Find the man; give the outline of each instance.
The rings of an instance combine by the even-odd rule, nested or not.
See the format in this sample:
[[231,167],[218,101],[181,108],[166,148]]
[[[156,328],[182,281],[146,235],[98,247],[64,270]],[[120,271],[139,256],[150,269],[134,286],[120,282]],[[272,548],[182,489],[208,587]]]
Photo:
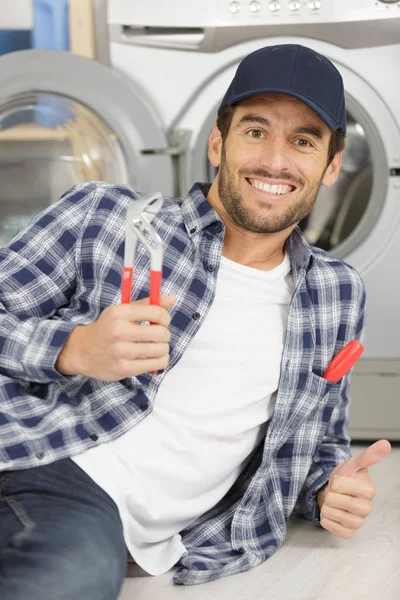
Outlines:
[[221,104],[209,142],[209,160],[219,171],[211,186],[196,183],[183,203],[169,198],[152,223],[163,240],[165,251],[161,308],[148,305],[148,255],[138,244],[131,304],[120,304],[126,209],[141,195],[127,188],[100,183],[82,184],[70,190],[0,253],[1,344],[0,483],[0,595],[2,600],[91,598],[117,599],[126,570],[126,545],[136,562],[154,576],[177,564],[176,584],[197,584],[244,571],[265,561],[285,540],[287,519],[293,512],[340,537],[351,538],[371,512],[375,489],[367,469],[390,452],[390,443],[381,439],[357,457],[351,457],[346,430],[349,376],[334,384],[321,377],[334,356],[350,339],[360,339],[364,320],[365,291],[361,278],[351,266],[306,242],[296,225],[310,212],[321,185],[330,186],[336,181],[340,168],[346,124],[343,86],[340,74],[326,58],[298,44],[262,48],[243,60]]

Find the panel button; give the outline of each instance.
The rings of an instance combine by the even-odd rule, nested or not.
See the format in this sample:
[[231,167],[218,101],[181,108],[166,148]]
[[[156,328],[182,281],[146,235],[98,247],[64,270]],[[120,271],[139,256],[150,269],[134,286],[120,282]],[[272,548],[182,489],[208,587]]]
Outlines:
[[289,2],[289,10],[292,11],[298,11],[301,7],[301,2],[297,0],[291,0],[293,1]]
[[321,1],[319,0],[312,0],[308,2],[308,5],[309,9],[314,10],[319,10],[321,7]]
[[234,14],[238,13],[240,11],[241,7],[240,3],[236,1],[232,1],[230,5],[230,12]]
[[276,11],[280,10],[281,7],[280,2],[273,0],[275,1],[270,2],[269,6],[269,10],[272,12],[276,12]]
[[256,0],[252,0],[254,1],[250,2],[249,7],[250,12],[254,14],[260,11],[260,3]]

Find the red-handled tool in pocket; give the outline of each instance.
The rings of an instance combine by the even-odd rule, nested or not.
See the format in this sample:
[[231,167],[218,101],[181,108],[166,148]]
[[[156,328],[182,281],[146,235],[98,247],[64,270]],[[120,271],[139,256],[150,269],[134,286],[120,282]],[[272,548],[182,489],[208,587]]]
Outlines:
[[355,364],[360,357],[364,350],[364,348],[362,344],[356,340],[351,340],[332,360],[324,374],[323,377],[329,381],[335,383],[341,379]]
[[[160,299],[162,275],[163,255],[163,250],[162,241],[150,223],[163,205],[164,199],[160,192],[151,195],[143,196],[135,200],[127,209],[125,246],[123,275],[122,280],[122,303],[129,303],[131,299],[131,292],[134,270],[134,264],[137,242],[139,239],[149,252],[151,261],[150,272],[150,305],[160,305]],[[156,370],[151,373],[156,375]]]

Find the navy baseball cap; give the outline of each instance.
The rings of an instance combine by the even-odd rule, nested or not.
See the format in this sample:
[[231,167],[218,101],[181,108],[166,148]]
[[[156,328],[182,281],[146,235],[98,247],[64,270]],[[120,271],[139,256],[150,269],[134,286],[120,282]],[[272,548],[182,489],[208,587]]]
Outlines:
[[298,99],[310,107],[332,131],[339,130],[346,134],[346,115],[343,80],[338,70],[327,58],[307,47],[295,44],[283,44],[264,47],[253,52],[244,58],[239,65],[235,75],[218,109],[218,115],[224,106],[232,105],[250,96],[271,92],[287,94]]

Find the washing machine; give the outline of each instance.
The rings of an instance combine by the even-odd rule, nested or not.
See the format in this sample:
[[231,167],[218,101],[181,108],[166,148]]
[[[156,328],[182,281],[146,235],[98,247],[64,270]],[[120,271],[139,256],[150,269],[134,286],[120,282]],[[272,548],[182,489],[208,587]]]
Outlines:
[[[89,180],[104,180],[118,184],[126,184],[145,192],[162,190],[171,196],[175,190],[173,159],[169,153],[160,151],[168,147],[167,137],[161,118],[140,82],[107,65],[104,34],[107,29],[105,0],[70,0],[69,26],[72,51],[40,50],[24,50],[0,56],[0,245],[5,245],[29,223],[34,216],[74,185]],[[17,18],[20,10],[26,12],[28,0],[18,0],[13,7],[14,13],[0,14],[0,27],[25,28],[28,22]]]
[[211,181],[215,174],[207,158],[208,137],[216,118],[216,111],[240,61],[245,55],[262,46],[283,43],[305,44],[330,58],[340,71],[345,83],[348,125],[347,143],[340,178],[331,189],[322,188],[311,214],[300,225],[310,242],[345,260],[359,271],[365,281],[368,297],[364,338],[365,353],[352,372],[350,395],[349,433],[353,439],[374,441],[382,436],[392,441],[400,440],[400,346],[400,287],[397,272],[400,255],[400,105],[398,98],[400,71],[400,2],[396,0],[227,0],[204,0],[200,4],[177,0],[167,6],[162,0],[149,3],[108,0],[109,63],[117,70],[144,87],[164,125],[174,162],[176,193],[182,198],[194,181]]

